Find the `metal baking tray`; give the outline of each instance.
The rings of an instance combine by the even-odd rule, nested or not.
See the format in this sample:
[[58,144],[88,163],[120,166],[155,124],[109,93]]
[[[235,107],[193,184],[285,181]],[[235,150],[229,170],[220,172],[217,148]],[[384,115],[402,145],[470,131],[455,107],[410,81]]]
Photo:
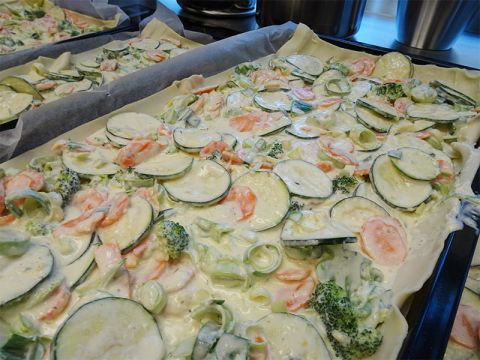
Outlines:
[[[398,357],[400,359],[442,359],[448,344],[449,337],[468,273],[479,235],[476,230],[465,225],[463,229],[450,234],[445,241],[444,248],[438,260],[431,276],[419,291],[414,295],[407,312],[406,317],[409,329]],[[362,51],[376,55],[382,55],[393,50],[374,46],[360,44],[347,39],[341,39],[320,35],[318,36],[324,40],[341,47],[353,50]],[[442,61],[436,61],[429,58],[405,54],[410,56],[414,64],[431,64],[446,67],[458,67],[468,69],[472,68]],[[480,193],[480,169],[478,169],[472,183],[472,189],[476,195]]]
[[93,33],[90,33],[82,36],[70,38],[56,43],[65,43],[98,36],[111,34],[128,31],[135,31],[139,30],[139,25],[142,20],[155,12],[157,4],[155,0],[109,0],[109,4],[116,5],[120,7],[126,14],[129,18],[129,23],[125,25],[111,29]]

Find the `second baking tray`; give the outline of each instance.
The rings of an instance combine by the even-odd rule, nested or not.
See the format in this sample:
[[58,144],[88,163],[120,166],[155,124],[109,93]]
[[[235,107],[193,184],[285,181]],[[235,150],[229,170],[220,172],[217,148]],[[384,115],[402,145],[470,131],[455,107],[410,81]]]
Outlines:
[[[449,337],[463,290],[477,242],[478,236],[477,230],[465,225],[463,229],[454,232],[447,237],[445,244],[431,277],[414,296],[407,313],[406,317],[409,327],[408,333],[399,355],[400,359],[442,359],[448,343]],[[318,35],[324,40],[341,47],[353,50],[365,52],[376,55],[382,55],[392,50],[371,46],[362,45],[351,41]],[[431,64],[444,67],[461,67],[456,64],[411,56],[412,62],[419,65]],[[480,193],[480,169],[478,169],[472,184],[472,189],[476,195]],[[462,68],[473,69],[468,67]]]

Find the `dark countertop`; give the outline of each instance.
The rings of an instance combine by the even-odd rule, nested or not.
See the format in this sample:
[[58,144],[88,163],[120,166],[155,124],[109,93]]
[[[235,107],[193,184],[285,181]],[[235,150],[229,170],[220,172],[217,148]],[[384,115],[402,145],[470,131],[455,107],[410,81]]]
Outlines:
[[[420,60],[420,62],[426,63],[430,61],[441,65],[480,69],[480,36],[465,32],[460,37],[451,50],[445,51],[434,51],[417,49],[403,45],[395,41],[395,19],[378,15],[365,14],[358,33],[352,37],[345,39],[334,38],[322,36],[321,37],[340,46],[344,45],[348,47],[354,46],[359,50],[363,49],[377,51],[396,50]],[[176,0],[158,0],[176,13],[182,21],[186,29],[208,33],[218,40],[244,32],[257,29],[259,27],[254,16],[243,18],[235,18],[223,19],[202,17],[188,13],[181,9]]]

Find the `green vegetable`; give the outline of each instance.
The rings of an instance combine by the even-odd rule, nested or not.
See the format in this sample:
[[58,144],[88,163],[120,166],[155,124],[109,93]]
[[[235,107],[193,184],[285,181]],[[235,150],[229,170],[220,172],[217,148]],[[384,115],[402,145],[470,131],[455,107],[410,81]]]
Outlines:
[[282,254],[280,249],[277,245],[269,243],[256,243],[249,247],[245,252],[243,260],[245,264],[250,265],[253,269],[253,274],[258,276],[262,276],[270,274],[277,270],[280,266],[282,262]]
[[385,97],[388,101],[393,103],[395,100],[401,97],[405,97],[406,95],[403,89],[403,85],[400,83],[390,83],[388,82],[381,85],[377,88],[377,95],[380,95]]
[[341,175],[339,176],[338,176],[332,181],[333,185],[333,191],[335,192],[339,191],[344,194],[348,194],[352,192],[357,184],[358,183],[357,179],[353,176],[349,175]]
[[55,181],[53,187],[53,191],[59,193],[62,197],[64,205],[68,203],[75,193],[80,190],[80,181],[79,177],[77,173],[67,168],[65,168],[60,171],[59,175],[55,177]]
[[381,333],[375,328],[360,328],[359,319],[359,314],[348,296],[346,291],[333,280],[329,280],[318,284],[311,299],[311,305],[319,314],[327,330],[327,336],[335,351],[336,355],[344,359],[356,359],[371,356],[376,352],[382,343],[383,337]]
[[0,254],[8,256],[18,256],[23,255],[27,251],[30,246],[30,237],[26,234],[15,230],[9,229],[0,230]]
[[198,321],[203,323],[210,322],[220,325],[221,332],[229,332],[233,331],[235,323],[233,315],[230,309],[224,304],[224,300],[213,299],[201,305],[192,311],[192,318]]
[[254,71],[258,69],[258,67],[256,64],[247,62],[248,63],[243,63],[236,66],[235,69],[235,73],[245,75],[247,75]]
[[267,156],[274,157],[272,158],[278,159],[282,156],[284,152],[282,143],[275,141],[270,147],[269,152],[268,150]]
[[[5,204],[8,210],[13,213],[17,217],[22,217],[24,213],[23,209],[22,209],[17,205],[16,200],[24,199],[32,201],[37,203],[46,213],[50,213],[52,206],[49,196],[45,193],[38,192],[30,189],[13,190],[5,199]],[[26,205],[27,207],[27,202],[24,205],[24,209]]]
[[159,282],[154,280],[150,280],[143,284],[138,288],[136,290],[134,296],[135,300],[139,302],[150,312],[155,315],[159,314],[165,308],[167,301],[167,294],[163,287]]
[[32,219],[27,221],[26,226],[26,231],[32,235],[35,236],[42,236],[47,235],[50,231],[51,230],[49,224],[41,222],[37,220]]
[[144,187],[150,187],[154,186],[154,179],[150,177],[144,177],[139,175],[133,171],[133,168],[128,170],[118,172],[113,176],[111,181],[114,183],[118,183],[120,186],[124,188],[127,193],[134,192],[137,188]]
[[4,360],[40,360],[44,357],[45,350],[43,346],[37,337],[30,338],[26,337],[16,334],[12,334],[7,343],[3,345],[0,349],[0,359]]
[[223,235],[227,234],[233,231],[234,229],[224,224],[216,223],[206,219],[198,217],[195,222],[195,223],[202,231],[206,237],[209,237],[216,241],[219,241]]
[[181,256],[181,252],[187,248],[189,244],[189,235],[186,231],[184,227],[178,223],[169,220],[165,220],[160,222],[157,234],[167,240],[167,250],[168,254],[171,259],[177,259]]

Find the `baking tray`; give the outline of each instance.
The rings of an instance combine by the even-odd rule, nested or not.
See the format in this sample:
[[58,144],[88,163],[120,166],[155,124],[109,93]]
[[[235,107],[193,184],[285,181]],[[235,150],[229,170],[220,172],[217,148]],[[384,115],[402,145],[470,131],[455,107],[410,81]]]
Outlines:
[[[478,239],[478,232],[474,229],[465,225],[463,229],[454,232],[449,235],[431,276],[414,296],[407,313],[406,318],[409,329],[398,357],[400,359],[443,359],[458,306],[461,298],[473,255]],[[317,34],[321,39],[341,47],[358,51],[362,51],[376,55],[382,55],[393,50],[390,49],[362,44],[346,39],[341,39]],[[430,64],[445,67],[457,67],[472,70],[477,69],[443,61],[436,61],[429,58],[410,55],[413,63],[421,65]],[[478,169],[472,183],[472,189],[475,194],[480,194],[480,169]]]
[[116,5],[120,7],[126,14],[129,18],[129,23],[125,25],[111,29],[93,33],[86,34],[82,36],[71,38],[57,42],[58,43],[64,43],[105,35],[115,34],[120,32],[135,31],[139,30],[139,26],[141,21],[155,12],[157,3],[153,0],[110,0],[108,4]]

